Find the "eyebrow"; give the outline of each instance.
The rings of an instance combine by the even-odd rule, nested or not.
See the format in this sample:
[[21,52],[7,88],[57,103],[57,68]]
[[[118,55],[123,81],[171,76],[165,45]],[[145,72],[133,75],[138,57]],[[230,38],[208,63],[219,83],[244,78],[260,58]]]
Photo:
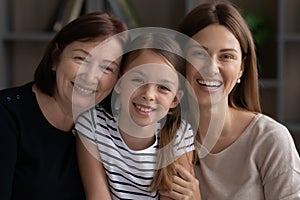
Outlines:
[[[92,57],[94,56],[87,51],[83,49],[77,48],[70,50],[74,52],[78,51],[82,52],[86,54],[87,54],[88,57]],[[107,62],[115,64],[117,66],[118,66],[120,65],[113,60],[104,59],[103,62]]]
[[75,48],[77,49],[71,49],[72,52],[78,52],[79,51],[84,53],[91,57],[93,56],[87,51],[83,49]]
[[[162,83],[176,85],[176,83],[174,81],[166,79],[159,79],[158,83],[161,84]],[[144,73],[140,70],[133,70],[132,73],[134,73],[142,75],[142,76],[147,77],[147,74]]]
[[[200,45],[195,45],[195,44],[189,47],[192,48],[203,49],[207,51],[205,52],[209,52],[209,49],[207,47]],[[237,52],[237,53],[239,52],[235,49],[231,48],[224,48],[226,49],[221,49],[221,52],[232,51]]]
[[221,49],[221,52],[232,51],[236,52],[237,53],[239,52],[235,49],[231,48],[224,48],[226,49]]

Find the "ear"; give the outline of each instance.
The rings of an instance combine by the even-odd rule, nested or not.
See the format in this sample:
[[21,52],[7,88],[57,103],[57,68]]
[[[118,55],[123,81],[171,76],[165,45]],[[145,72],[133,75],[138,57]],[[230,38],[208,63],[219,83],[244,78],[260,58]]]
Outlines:
[[117,94],[120,94],[121,92],[121,85],[120,87],[121,83],[121,79],[119,79],[115,85],[114,90]]
[[171,104],[170,108],[175,108],[180,102],[184,94],[183,90],[179,90],[173,100]]
[[52,59],[52,65],[51,69],[54,73],[57,69],[57,66],[59,62],[57,59],[58,59],[57,57],[55,61],[53,61],[53,56],[59,49],[58,50],[58,46],[56,42],[54,49],[53,49],[51,54],[53,54],[51,55]]
[[246,56],[245,56],[242,61],[241,68],[238,75],[238,78],[241,78],[243,74],[244,70],[244,68],[246,60]]

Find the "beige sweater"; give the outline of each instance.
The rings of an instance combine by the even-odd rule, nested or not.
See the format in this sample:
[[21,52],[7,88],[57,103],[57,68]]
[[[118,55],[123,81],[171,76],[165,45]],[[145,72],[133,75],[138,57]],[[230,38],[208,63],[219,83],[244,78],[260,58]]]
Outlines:
[[300,199],[300,159],[292,138],[288,130],[282,125],[270,118],[261,114],[257,114],[250,124],[240,137],[230,146],[221,152],[216,154],[209,154],[200,160],[200,166],[196,166],[195,171],[200,182],[200,186],[203,200],[207,199],[212,200],[278,200],[276,199],[293,200]]

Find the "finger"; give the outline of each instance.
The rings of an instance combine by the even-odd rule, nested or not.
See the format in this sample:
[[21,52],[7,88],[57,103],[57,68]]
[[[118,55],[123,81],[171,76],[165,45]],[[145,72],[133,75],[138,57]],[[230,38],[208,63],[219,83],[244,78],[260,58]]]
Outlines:
[[[172,191],[177,193],[185,195],[190,193],[191,188],[189,186],[188,182],[187,182],[180,178],[178,178],[178,180],[175,184],[175,181],[172,187]],[[179,180],[180,179],[182,180]]]
[[194,180],[195,177],[187,170],[182,166],[180,165],[176,165],[176,169],[180,176],[181,177],[185,180],[189,181]]
[[184,199],[199,200],[201,199],[200,190],[198,184],[188,184],[188,186],[183,186],[175,184],[174,184],[172,189],[173,190],[169,192],[169,197],[173,198],[174,199]]
[[172,199],[176,200],[187,199],[187,196],[184,194],[180,193],[176,191],[170,191],[166,193],[168,194],[164,196],[167,196]]
[[188,180],[186,180],[179,176],[174,176],[173,179],[173,183],[174,185],[178,185],[183,187],[187,187],[190,181]]

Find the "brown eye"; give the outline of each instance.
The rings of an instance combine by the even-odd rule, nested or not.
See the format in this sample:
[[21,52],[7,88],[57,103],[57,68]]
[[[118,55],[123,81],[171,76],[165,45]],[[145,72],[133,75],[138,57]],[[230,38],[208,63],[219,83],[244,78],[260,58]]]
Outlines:
[[75,56],[74,59],[75,61],[81,64],[88,64],[88,59],[87,61],[86,57],[79,56]]

